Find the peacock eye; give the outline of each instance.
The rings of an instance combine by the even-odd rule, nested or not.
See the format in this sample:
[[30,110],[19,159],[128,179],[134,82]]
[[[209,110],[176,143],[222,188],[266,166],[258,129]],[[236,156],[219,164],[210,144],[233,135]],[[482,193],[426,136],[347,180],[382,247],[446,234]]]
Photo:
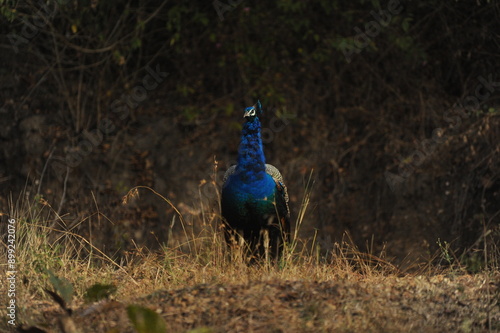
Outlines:
[[251,116],[255,116],[256,114],[255,108],[252,108],[249,113],[250,115]]

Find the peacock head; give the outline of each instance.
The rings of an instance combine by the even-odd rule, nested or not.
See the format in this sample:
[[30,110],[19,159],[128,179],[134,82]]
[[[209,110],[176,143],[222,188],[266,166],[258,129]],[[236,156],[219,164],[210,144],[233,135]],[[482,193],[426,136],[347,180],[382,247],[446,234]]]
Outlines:
[[263,113],[262,106],[260,102],[260,100],[258,100],[256,104],[250,107],[245,108],[244,117],[247,121],[252,121]]

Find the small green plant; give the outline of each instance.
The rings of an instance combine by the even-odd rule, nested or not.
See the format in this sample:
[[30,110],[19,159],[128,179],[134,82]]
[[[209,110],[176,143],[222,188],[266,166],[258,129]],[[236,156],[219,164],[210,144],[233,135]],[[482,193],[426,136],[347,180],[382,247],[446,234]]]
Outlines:
[[450,265],[452,265],[453,261],[453,259],[449,251],[449,243],[445,242],[447,241],[441,242],[440,238],[438,238],[437,243],[440,249],[441,253],[441,259],[443,259]]
[[166,325],[162,317],[154,311],[148,308],[136,305],[129,305],[127,308],[127,312],[128,316],[134,327],[138,333],[166,333]]
[[55,275],[52,271],[48,270],[47,271],[47,272],[49,276],[49,280],[55,291],[51,294],[55,294],[54,293],[58,295],[64,300],[65,304],[69,304],[71,303],[74,291],[73,285],[66,279],[65,278],[61,278]]
[[10,0],[0,0],[0,16],[2,16],[10,22],[13,22],[17,17],[17,12],[15,6],[15,2]]
[[95,302],[100,300],[109,298],[109,296],[115,293],[117,289],[115,285],[113,284],[106,284],[96,283],[86,290],[84,297],[87,302]]
[[199,327],[201,328],[197,328],[187,331],[187,333],[213,333],[214,331],[212,329],[204,327]]

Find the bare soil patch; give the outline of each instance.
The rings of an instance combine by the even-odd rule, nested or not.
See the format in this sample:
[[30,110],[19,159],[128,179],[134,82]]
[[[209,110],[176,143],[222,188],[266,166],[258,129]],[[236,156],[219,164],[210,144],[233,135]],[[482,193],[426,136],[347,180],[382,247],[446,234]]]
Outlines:
[[129,300],[110,300],[88,305],[80,305],[68,320],[56,307],[39,305],[38,310],[33,310],[33,319],[40,321],[49,321],[49,329],[57,331],[57,321],[69,322],[82,332],[135,332],[127,316],[126,305],[137,304],[154,310],[164,318],[169,332],[182,332],[205,328],[207,332],[444,332],[496,332],[500,330],[499,286],[500,278],[481,275],[471,275],[453,276],[437,275],[432,277],[416,276],[399,277],[391,276],[371,278],[355,277],[341,280],[320,282],[275,280],[271,281],[259,281],[243,284],[200,284],[180,289],[158,291],[148,296]]

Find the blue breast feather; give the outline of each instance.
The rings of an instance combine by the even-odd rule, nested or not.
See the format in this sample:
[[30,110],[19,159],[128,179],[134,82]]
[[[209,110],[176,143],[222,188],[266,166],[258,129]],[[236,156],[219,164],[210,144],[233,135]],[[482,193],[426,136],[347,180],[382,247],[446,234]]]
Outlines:
[[260,200],[264,199],[273,195],[276,189],[276,183],[274,179],[269,175],[265,174],[262,179],[251,179],[251,181],[241,181],[240,176],[244,174],[240,174],[236,171],[232,176],[231,175],[224,186],[233,194],[238,196],[242,196],[249,200]]

